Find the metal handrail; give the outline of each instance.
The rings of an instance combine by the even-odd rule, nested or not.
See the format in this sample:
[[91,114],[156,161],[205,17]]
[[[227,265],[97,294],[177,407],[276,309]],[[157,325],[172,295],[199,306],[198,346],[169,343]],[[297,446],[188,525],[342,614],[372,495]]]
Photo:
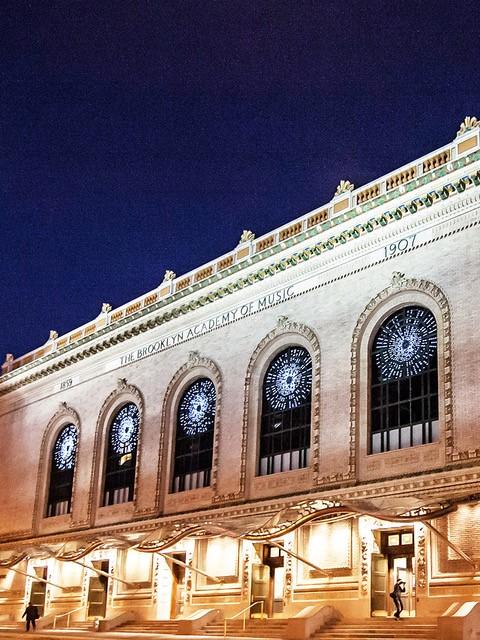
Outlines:
[[88,605],[82,605],[82,606],[67,612],[62,613],[55,616],[53,622],[52,628],[56,629],[56,623],[57,619],[62,617],[67,616],[67,628],[71,627],[70,626],[70,615],[73,613],[85,608]]
[[263,620],[264,601],[260,600],[252,603],[248,606],[243,609],[233,616],[224,619],[224,637],[226,637],[227,631],[227,624],[228,620],[232,620],[243,614],[243,621],[242,630],[245,631],[246,625],[246,612],[250,610],[254,606],[260,604],[261,612],[260,610],[261,617]]

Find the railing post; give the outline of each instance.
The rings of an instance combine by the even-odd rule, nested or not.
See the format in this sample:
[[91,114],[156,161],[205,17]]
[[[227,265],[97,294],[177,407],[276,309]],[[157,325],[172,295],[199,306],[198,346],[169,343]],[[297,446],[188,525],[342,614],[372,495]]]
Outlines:
[[261,618],[264,622],[264,602],[265,601],[261,600]]

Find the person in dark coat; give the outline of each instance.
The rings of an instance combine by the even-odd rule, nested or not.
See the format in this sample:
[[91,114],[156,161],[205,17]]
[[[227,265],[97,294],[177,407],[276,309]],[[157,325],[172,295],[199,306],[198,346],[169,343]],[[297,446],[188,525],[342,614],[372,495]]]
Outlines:
[[29,602],[21,618],[26,617],[26,631],[28,632],[30,628],[31,623],[34,631],[36,627],[36,621],[39,617],[38,610],[36,606]]
[[405,592],[405,581],[398,579],[394,585],[393,592],[389,595],[391,596],[396,608],[396,612],[392,615],[398,620],[400,619],[400,615],[403,610],[403,603],[401,598],[401,594]]

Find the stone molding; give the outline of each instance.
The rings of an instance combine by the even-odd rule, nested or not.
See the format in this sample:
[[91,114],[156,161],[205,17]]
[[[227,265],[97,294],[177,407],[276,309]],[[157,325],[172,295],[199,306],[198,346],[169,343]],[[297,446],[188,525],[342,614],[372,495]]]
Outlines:
[[[333,236],[326,241],[318,243],[298,253],[261,268],[260,270],[227,286],[223,286],[210,293],[188,303],[183,304],[162,315],[146,319],[142,322],[108,338],[103,337],[95,344],[78,353],[59,360],[20,380],[11,384],[0,391],[0,395],[3,395],[61,369],[71,365],[84,358],[89,357],[104,349],[116,345],[119,341],[123,341],[187,313],[203,305],[216,300],[265,278],[271,276],[302,263],[302,262],[318,255],[329,255],[330,250],[348,246],[347,255],[351,255],[356,251],[349,246],[351,242],[367,233],[386,228],[383,224],[389,224],[402,218],[404,214],[401,210],[409,211],[407,205],[401,205],[393,212],[388,212],[354,227],[350,231],[346,231],[337,236]],[[422,218],[422,224],[449,213],[476,203],[480,200],[480,193],[471,194],[459,200],[458,196],[463,192],[459,190],[454,196],[456,201],[450,206],[434,207],[432,213]],[[6,382],[13,376],[17,376],[23,367],[0,377],[1,382]],[[25,365],[27,371],[36,364]],[[95,334],[89,340],[99,339]],[[387,220],[386,213],[390,214],[391,219]],[[412,214],[408,214],[408,221],[410,222]],[[413,222],[413,226],[418,226],[419,222]],[[400,210],[399,217],[394,214]],[[357,273],[357,269],[350,273]],[[347,277],[341,274],[340,278]],[[420,215],[416,212],[415,217]],[[56,357],[57,353],[51,356]]]
[[[88,536],[100,535],[106,532],[112,536],[116,534],[150,532],[158,528],[164,523],[169,524],[187,522],[189,526],[202,523],[207,516],[209,520],[216,516],[233,518],[239,516],[262,514],[271,515],[303,500],[321,499],[338,501],[344,503],[360,498],[411,496],[416,498],[424,491],[430,500],[432,495],[437,495],[441,501],[446,500],[445,493],[452,486],[458,491],[462,488],[473,494],[480,492],[480,467],[468,473],[465,469],[458,469],[458,474],[449,473],[448,481],[437,473],[424,474],[420,477],[404,477],[400,483],[398,477],[362,486],[340,489],[333,494],[331,490],[308,492],[295,496],[295,501],[289,496],[267,498],[240,505],[226,505],[219,508],[214,505],[201,508],[197,511],[184,514],[167,514],[161,517],[142,520],[131,520],[114,524],[94,527],[88,532]],[[85,540],[85,532],[63,531],[52,533],[41,537],[41,543],[63,543],[67,540],[78,539]],[[33,534],[30,529],[3,534],[0,549],[9,548],[11,544],[20,539],[24,542],[35,542],[36,538],[27,538]]]
[[[221,427],[222,389],[222,375],[218,366],[213,360],[207,357],[203,357],[196,351],[190,351],[187,362],[182,365],[175,373],[167,387],[162,405],[159,456],[157,472],[157,482],[155,496],[155,507],[158,512],[161,507],[161,497],[162,487],[165,483],[164,474],[167,467],[166,460],[168,455],[173,456],[174,442],[176,427],[176,415],[172,410],[172,400],[177,389],[182,385],[187,377],[190,383],[194,381],[194,374],[197,369],[200,374],[202,369],[206,369],[213,380],[216,390],[216,399],[211,478],[210,487],[213,493],[213,501],[217,492],[220,432]],[[166,433],[169,433],[170,451],[166,451]],[[168,494],[169,484],[167,479],[166,492]]]
[[[420,292],[428,295],[437,306],[441,313],[441,322],[436,330],[443,333],[443,351],[440,362],[442,363],[444,426],[446,462],[451,462],[454,451],[454,436],[452,412],[452,372],[451,349],[451,317],[449,303],[443,291],[435,284],[426,280],[415,278],[406,278],[404,273],[393,272],[391,284],[370,300],[358,320],[353,335],[351,349],[350,440],[350,478],[355,479],[358,470],[357,459],[357,453],[360,422],[360,394],[359,383],[362,375],[360,357],[360,347],[362,342],[369,339],[370,335],[365,335],[366,326],[374,311],[386,303],[400,292]],[[369,361],[364,367],[369,368]]]
[[46,495],[50,478],[50,463],[53,445],[61,430],[68,423],[72,423],[77,429],[78,436],[72,486],[72,493],[71,502],[72,508],[68,516],[70,524],[72,523],[72,515],[76,490],[77,470],[79,456],[81,444],[81,423],[79,415],[76,410],[69,406],[66,402],[62,402],[54,415],[50,419],[44,432],[41,444],[40,449],[34,505],[32,520],[32,531],[37,531],[44,512]]
[[[106,398],[98,414],[95,431],[91,470],[90,484],[86,524],[93,525],[99,503],[99,498],[103,488],[104,478],[103,466],[108,446],[106,441],[110,427],[111,419],[115,413],[115,409],[120,409],[121,405],[131,401],[137,405],[139,412],[139,429],[137,445],[133,501],[135,514],[137,510],[138,476],[141,462],[142,448],[141,444],[144,418],[144,399],[140,390],[135,386],[128,383],[126,378],[118,378],[116,388]],[[94,508],[94,500],[97,504]]]
[[[311,466],[315,483],[318,475],[319,467],[319,449],[320,407],[320,347],[318,339],[314,331],[302,323],[291,321],[285,316],[280,316],[277,321],[277,326],[262,339],[255,349],[250,359],[244,381],[244,401],[243,420],[241,436],[241,460],[239,490],[236,494],[219,497],[218,501],[226,501],[230,499],[236,499],[244,496],[246,491],[247,473],[247,456],[250,406],[252,400],[251,395],[251,380],[259,358],[268,349],[274,346],[275,341],[281,336],[292,335],[291,345],[295,344],[295,336],[301,336],[307,340],[311,347],[312,365],[312,422],[311,427],[312,459]],[[259,424],[249,430],[258,438],[259,434]],[[263,384],[263,380],[259,382]]]

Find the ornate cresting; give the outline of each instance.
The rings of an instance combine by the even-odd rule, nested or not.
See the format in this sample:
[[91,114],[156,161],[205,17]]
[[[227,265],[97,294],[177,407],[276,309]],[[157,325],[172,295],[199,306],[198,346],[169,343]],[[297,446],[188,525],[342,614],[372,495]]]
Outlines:
[[457,132],[457,137],[475,128],[480,128],[480,120],[473,116],[466,116],[464,120],[460,125],[459,129]]
[[335,196],[338,196],[344,193],[346,193],[350,192],[354,190],[354,184],[352,183],[348,180],[344,180],[342,179],[337,187],[335,192]]

